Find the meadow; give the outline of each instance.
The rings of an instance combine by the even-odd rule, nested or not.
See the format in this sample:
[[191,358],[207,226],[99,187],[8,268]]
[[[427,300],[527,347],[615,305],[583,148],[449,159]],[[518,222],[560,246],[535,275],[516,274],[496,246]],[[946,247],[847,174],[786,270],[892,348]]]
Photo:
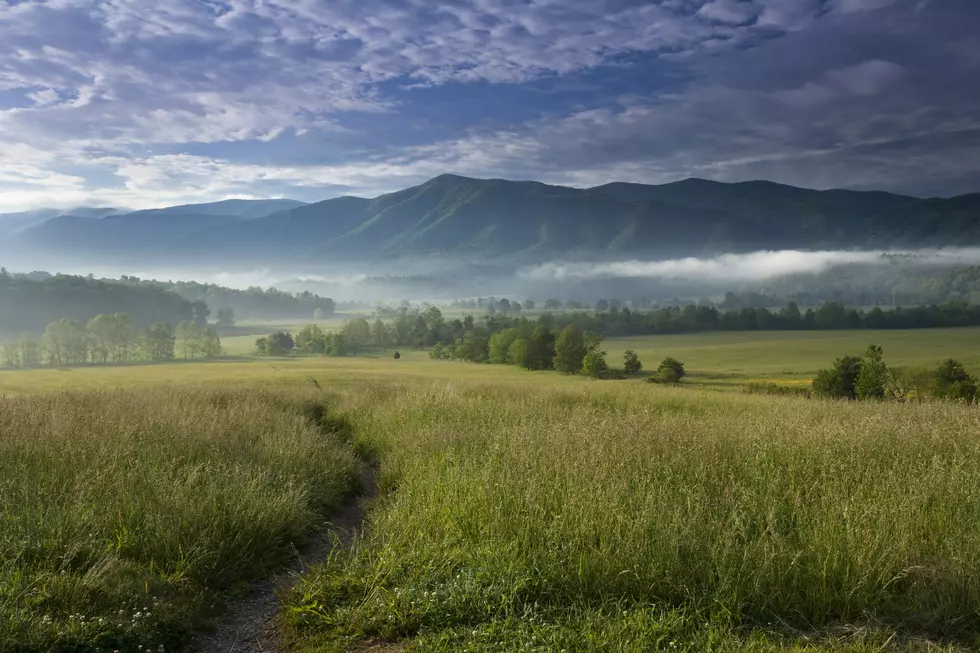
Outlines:
[[429,360],[425,351],[348,358],[233,359],[217,362],[0,372],[0,615],[0,651],[134,650],[138,644],[179,648],[249,580],[265,575],[355,491],[358,455],[378,459],[381,496],[368,512],[364,535],[349,549],[339,548],[283,599],[283,626],[294,651],[388,650],[446,651],[973,650],[980,646],[980,410],[955,404],[841,403],[716,391],[758,378],[799,379],[836,357],[878,343],[890,365],[931,365],[952,354],[978,372],[977,329],[931,331],[714,334],[606,341],[613,364],[629,346],[651,368],[666,354],[684,360],[693,381],[676,389],[628,380],[599,381],[503,366]]

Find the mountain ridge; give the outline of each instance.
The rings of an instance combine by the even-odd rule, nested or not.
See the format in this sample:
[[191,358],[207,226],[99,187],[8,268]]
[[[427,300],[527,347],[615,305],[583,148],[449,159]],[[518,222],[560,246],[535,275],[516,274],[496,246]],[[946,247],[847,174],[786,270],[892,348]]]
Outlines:
[[879,191],[811,190],[762,180],[730,183],[693,178],[660,185],[615,182],[585,189],[526,181],[472,178],[446,173],[418,185],[371,198],[346,196],[305,204],[289,200],[235,200],[116,214],[102,218],[55,217],[25,229],[15,237],[23,246],[111,256],[121,248],[144,257],[194,258],[206,254],[224,260],[316,262],[430,257],[507,259],[523,261],[586,257],[591,258],[687,256],[772,249],[833,249],[980,245],[980,193],[948,198],[923,199]]

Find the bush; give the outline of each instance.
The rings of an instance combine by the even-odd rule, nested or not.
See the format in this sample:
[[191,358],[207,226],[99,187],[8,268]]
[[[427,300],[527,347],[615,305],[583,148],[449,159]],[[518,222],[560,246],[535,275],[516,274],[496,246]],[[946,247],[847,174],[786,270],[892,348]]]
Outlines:
[[668,357],[663,360],[658,368],[649,381],[653,383],[670,384],[675,384],[680,382],[686,375],[683,363],[671,357]]
[[971,403],[976,399],[977,393],[976,379],[967,373],[961,363],[953,359],[947,359],[941,363],[935,373],[934,388],[933,394],[935,398]]
[[863,400],[876,399],[884,399],[886,392],[886,384],[888,379],[887,368],[883,361],[883,353],[881,347],[870,345],[861,360],[860,371],[855,383],[855,393],[858,398]]
[[595,350],[590,350],[584,357],[581,370],[583,375],[589,376],[593,378],[603,378],[609,371],[608,365],[605,359],[606,352]]
[[638,356],[631,348],[624,353],[624,371],[628,374],[637,374],[642,370],[643,366]]
[[449,357],[449,353],[445,349],[442,344],[437,343],[430,351],[429,354],[430,359],[437,360],[441,360],[445,359]]
[[832,368],[827,370],[820,370],[813,382],[812,386],[814,394],[820,397],[852,400],[857,398],[856,383],[861,370],[862,359],[852,356],[846,356],[836,360]]
[[400,352],[396,351],[395,351],[393,356],[394,360],[399,360],[401,357]]

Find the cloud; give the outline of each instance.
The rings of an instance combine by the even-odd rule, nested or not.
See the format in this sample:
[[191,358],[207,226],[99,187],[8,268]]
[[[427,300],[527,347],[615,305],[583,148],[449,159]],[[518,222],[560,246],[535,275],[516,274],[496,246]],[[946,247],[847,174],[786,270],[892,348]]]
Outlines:
[[377,193],[448,171],[486,176],[518,176],[583,186],[619,178],[652,183],[696,175],[728,180],[764,177],[813,187],[847,186],[945,193],[973,189],[980,159],[980,97],[974,83],[978,49],[969,26],[980,10],[969,0],[924,4],[910,0],[401,0],[158,0],[26,0],[0,9],[0,118],[1,210],[37,201],[64,204],[87,195],[133,206],[254,194]]

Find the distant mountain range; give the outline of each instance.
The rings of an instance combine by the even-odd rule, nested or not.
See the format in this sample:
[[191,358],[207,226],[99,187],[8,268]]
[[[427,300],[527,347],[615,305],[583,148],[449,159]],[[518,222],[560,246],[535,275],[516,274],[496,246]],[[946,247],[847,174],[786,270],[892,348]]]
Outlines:
[[237,200],[132,212],[104,209],[0,215],[0,237],[15,249],[80,259],[185,261],[201,259],[248,263],[298,263],[438,257],[532,262],[563,258],[659,257],[792,248],[821,249],[951,246],[980,245],[980,193],[947,199],[923,199],[888,193],[838,190],[816,191],[762,181],[731,184],[694,179],[661,185],[615,183],[583,190],[526,181],[482,180],[444,174],[418,186],[371,199],[343,197],[310,204],[289,200]]

